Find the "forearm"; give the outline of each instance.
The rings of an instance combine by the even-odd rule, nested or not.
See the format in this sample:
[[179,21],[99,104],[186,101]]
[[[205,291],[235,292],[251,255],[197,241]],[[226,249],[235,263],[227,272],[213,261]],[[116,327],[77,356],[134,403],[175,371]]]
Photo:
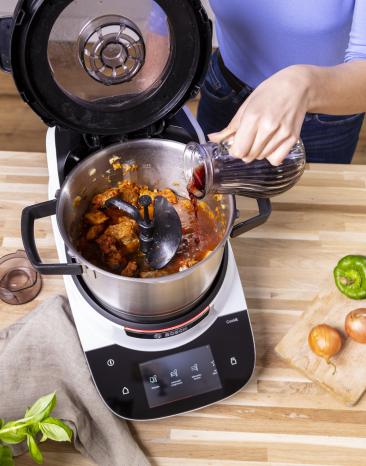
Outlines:
[[218,143],[234,134],[234,141],[230,152],[233,156],[241,158],[246,162],[250,162],[255,159],[267,158],[274,165],[281,163],[300,136],[306,113],[320,113],[338,115],[345,115],[366,112],[366,61],[351,62],[331,67],[321,67],[310,65],[295,65],[282,69],[260,84],[245,101],[228,126],[218,133],[209,135],[211,140]]
[[304,78],[304,83],[307,88],[306,95],[307,102],[306,106],[308,113],[319,113],[339,115],[366,112],[366,60],[360,60],[342,64],[332,67],[322,67],[307,65],[295,65],[296,73],[301,73]]

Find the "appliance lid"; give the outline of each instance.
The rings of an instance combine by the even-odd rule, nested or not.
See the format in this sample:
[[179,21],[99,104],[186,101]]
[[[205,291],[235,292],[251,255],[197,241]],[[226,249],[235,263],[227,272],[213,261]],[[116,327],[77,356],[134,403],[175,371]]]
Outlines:
[[204,77],[211,49],[211,25],[199,0],[49,0],[37,1],[24,0],[19,2],[14,16],[11,45],[11,62],[12,72],[19,91],[24,99],[48,125],[58,125],[84,133],[102,135],[126,134],[147,128],[177,112],[189,98],[197,93]]

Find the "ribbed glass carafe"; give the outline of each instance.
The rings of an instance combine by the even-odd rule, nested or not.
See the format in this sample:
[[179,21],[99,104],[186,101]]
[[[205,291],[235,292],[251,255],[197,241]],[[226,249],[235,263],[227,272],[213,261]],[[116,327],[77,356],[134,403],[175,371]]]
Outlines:
[[189,193],[197,198],[204,198],[208,193],[237,194],[254,198],[269,198],[280,194],[286,191],[296,184],[304,171],[306,162],[304,145],[300,139],[293,147],[280,166],[274,166],[266,159],[246,163],[241,159],[230,156],[230,143],[215,144],[215,143],[200,144],[192,142],[187,145],[184,154],[184,167]]

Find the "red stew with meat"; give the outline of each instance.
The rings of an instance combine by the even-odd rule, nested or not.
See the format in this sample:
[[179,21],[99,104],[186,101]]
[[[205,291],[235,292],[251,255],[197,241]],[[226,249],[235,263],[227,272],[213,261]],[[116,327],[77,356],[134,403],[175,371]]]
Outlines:
[[[87,211],[83,217],[82,231],[78,243],[78,248],[83,257],[93,264],[107,271],[129,277],[151,278],[173,274],[191,267],[205,258],[212,251],[216,248],[223,236],[223,227],[221,222],[216,221],[215,215],[206,202],[198,201],[194,208],[190,200],[178,196],[169,189],[150,191],[147,186],[140,186],[133,182],[126,180],[121,182],[116,186],[94,196]],[[116,208],[105,208],[105,202],[110,198],[117,196],[139,208],[138,199],[143,195],[149,195],[153,200],[157,196],[163,196],[175,207],[181,220],[183,234],[181,244],[175,256],[167,266],[160,270],[153,270],[147,263],[144,256],[139,247],[138,223]],[[153,214],[153,203],[149,208],[150,218]]]

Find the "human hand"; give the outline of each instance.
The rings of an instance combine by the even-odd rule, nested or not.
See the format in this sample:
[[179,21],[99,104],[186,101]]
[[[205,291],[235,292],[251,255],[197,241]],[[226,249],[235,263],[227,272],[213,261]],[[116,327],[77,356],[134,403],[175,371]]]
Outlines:
[[253,160],[267,158],[272,165],[279,165],[283,161],[299,138],[304,118],[308,108],[308,97],[310,86],[310,74],[307,69],[306,65],[294,65],[280,71],[260,84],[242,105],[228,126],[220,132],[209,135],[210,141],[219,143],[233,135],[233,142],[230,152],[234,157],[242,158],[247,164]]

